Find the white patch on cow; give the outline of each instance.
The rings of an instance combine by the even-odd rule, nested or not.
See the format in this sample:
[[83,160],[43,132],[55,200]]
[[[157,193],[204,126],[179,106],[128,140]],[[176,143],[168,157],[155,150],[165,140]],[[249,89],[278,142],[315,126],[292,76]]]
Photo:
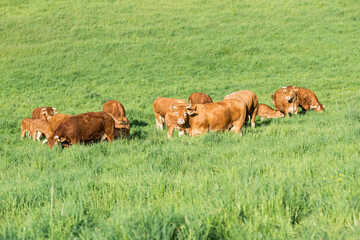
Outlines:
[[286,89],[288,87],[282,87],[282,89]]
[[42,143],[42,145],[48,142],[48,139],[45,139]]
[[42,111],[45,111],[46,109],[47,108],[43,108]]
[[184,131],[183,130],[179,130],[179,137],[183,136],[184,135]]
[[252,121],[251,126],[253,128],[255,128],[255,122],[253,123]]
[[103,142],[106,138],[107,137],[106,134],[102,134],[104,135],[101,137],[101,142]]
[[41,132],[37,130],[37,135],[36,139],[40,142],[40,136],[43,134]]
[[290,96],[286,96],[285,98],[286,100],[290,100]]
[[177,120],[177,124],[181,125],[185,124],[185,120],[182,118],[180,118]]

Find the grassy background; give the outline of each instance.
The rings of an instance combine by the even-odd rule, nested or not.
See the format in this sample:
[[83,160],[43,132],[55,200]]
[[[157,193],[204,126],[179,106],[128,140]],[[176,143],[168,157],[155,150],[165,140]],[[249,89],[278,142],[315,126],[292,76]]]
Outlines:
[[[258,0],[148,1],[16,1],[4,0],[0,5],[0,238],[77,238],[170,239],[271,238],[278,239],[301,238],[356,238],[360,232],[360,182],[359,178],[360,96],[360,14],[358,0],[338,0],[318,1],[303,0],[277,1]],[[188,137],[167,139],[166,132],[157,131],[151,103],[157,96],[186,98],[195,91],[208,93],[215,100],[221,100],[226,94],[247,88],[258,95],[260,102],[273,106],[269,95],[279,88],[290,84],[312,89],[327,108],[326,113],[309,112],[303,116],[257,122],[257,129],[246,128],[243,138],[231,133],[217,134],[213,133],[194,139]],[[30,116],[34,107],[55,106],[62,113],[75,114],[101,110],[103,103],[110,99],[117,99],[123,103],[131,123],[131,140],[85,146],[75,146],[63,151],[57,148],[53,151],[27,139],[20,141],[20,121]],[[51,186],[55,191],[51,210]]]

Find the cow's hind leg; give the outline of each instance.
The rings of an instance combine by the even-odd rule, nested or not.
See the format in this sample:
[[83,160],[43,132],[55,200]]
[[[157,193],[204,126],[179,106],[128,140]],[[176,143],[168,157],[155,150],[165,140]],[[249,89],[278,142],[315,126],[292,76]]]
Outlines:
[[23,139],[24,138],[26,134],[26,130],[22,130],[21,133],[21,139]]
[[161,116],[160,114],[156,113],[155,112],[156,122],[156,126],[157,128],[162,130],[164,129],[163,124],[164,120]]

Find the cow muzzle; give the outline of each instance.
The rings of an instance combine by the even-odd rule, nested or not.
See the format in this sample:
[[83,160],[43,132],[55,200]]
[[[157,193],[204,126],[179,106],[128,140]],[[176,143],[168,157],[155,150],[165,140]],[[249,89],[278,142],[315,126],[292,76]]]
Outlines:
[[182,118],[181,118],[177,120],[177,124],[181,125],[185,124],[185,120]]

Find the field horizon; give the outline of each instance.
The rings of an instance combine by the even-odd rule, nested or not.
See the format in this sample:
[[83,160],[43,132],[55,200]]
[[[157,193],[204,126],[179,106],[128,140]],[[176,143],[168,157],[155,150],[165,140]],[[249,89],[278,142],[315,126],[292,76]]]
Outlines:
[[[49,1],[5,0],[0,3],[0,136],[0,239],[267,239],[356,239],[360,232],[360,157],[360,61],[360,5],[356,0],[302,1],[230,0],[220,1],[126,1]],[[247,89],[256,93],[260,102],[273,107],[270,95],[287,84],[312,89],[326,109],[323,113],[308,112],[304,115],[278,119],[256,120],[256,128],[243,127],[243,137],[233,133],[209,133],[197,138],[186,136],[167,139],[167,132],[156,129],[152,103],[158,96],[187,99],[192,92],[206,92],[216,102],[233,92]],[[130,139],[89,145],[74,145],[68,149],[50,148],[28,139],[20,140],[20,124],[23,118],[30,117],[34,107],[55,106],[60,112],[73,115],[101,110],[104,103],[112,98],[124,104],[131,126]]]

